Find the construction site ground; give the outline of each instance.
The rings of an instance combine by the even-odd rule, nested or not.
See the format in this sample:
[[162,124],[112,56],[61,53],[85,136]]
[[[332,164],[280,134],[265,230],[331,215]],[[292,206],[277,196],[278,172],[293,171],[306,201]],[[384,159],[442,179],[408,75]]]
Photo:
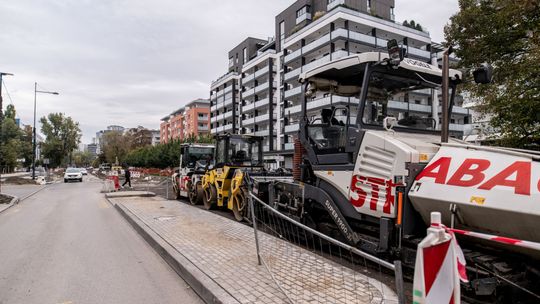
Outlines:
[[[191,278],[192,287],[207,301],[217,301],[229,303],[288,303],[291,295],[295,297],[294,303],[398,303],[394,293],[387,285],[352,270],[342,272],[343,280],[338,282],[332,278],[332,274],[319,273],[311,278],[309,270],[320,266],[324,269],[343,268],[342,266],[299,247],[294,249],[298,256],[302,256],[302,261],[292,261],[290,254],[276,254],[272,256],[276,265],[282,265],[283,272],[271,274],[264,265],[258,265],[253,230],[250,226],[234,221],[222,216],[173,200],[167,200],[161,197],[119,197],[108,199],[153,246],[168,262],[189,283]],[[289,270],[299,265],[306,270],[302,279],[291,278]],[[286,242],[260,231],[259,237],[262,242]],[[301,270],[296,275],[303,274]]]

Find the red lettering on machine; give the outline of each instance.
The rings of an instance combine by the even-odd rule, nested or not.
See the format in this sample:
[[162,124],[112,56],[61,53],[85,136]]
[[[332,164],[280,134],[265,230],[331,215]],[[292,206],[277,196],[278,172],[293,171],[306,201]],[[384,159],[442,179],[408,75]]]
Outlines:
[[[490,190],[497,186],[513,188],[515,194],[526,195],[531,195],[531,177],[532,165],[530,161],[516,161],[492,176],[486,176],[486,172],[492,165],[490,161],[485,159],[466,158],[448,180],[452,157],[441,157],[426,167],[416,178],[418,180],[429,178],[433,178],[435,183],[463,187],[472,187],[477,186],[478,189],[486,190]],[[538,183],[538,191],[540,191],[540,180]]]

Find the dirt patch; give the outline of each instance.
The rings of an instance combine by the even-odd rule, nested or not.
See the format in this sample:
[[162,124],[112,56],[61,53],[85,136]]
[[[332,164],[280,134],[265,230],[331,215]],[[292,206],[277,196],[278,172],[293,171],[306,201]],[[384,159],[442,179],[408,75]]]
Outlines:
[[7,177],[3,183],[8,184],[23,185],[30,184],[35,185],[36,183],[34,180],[25,178],[18,177],[14,176],[16,177]]
[[13,198],[13,197],[7,195],[1,194],[0,195],[0,204],[9,204]]

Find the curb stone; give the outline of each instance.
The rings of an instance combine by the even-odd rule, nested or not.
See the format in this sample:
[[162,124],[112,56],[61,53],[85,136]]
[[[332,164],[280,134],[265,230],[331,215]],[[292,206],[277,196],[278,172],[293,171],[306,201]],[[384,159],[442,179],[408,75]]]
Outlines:
[[233,297],[224,289],[215,282],[207,275],[188,260],[172,246],[168,243],[160,236],[144,223],[126,207],[112,202],[107,198],[107,199],[137,232],[169,265],[180,277],[184,279],[201,298],[206,303],[213,303],[236,304],[241,303]]
[[[9,204],[5,204],[7,205],[2,207],[3,209],[0,208],[0,213],[1,213],[7,210],[17,204],[21,201],[19,198],[20,197],[12,196],[12,199]],[[10,194],[9,196],[11,196]]]

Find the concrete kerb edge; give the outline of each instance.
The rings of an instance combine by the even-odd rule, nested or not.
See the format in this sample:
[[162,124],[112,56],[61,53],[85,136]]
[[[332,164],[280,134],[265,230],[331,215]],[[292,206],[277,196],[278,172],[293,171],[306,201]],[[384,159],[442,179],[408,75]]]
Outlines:
[[[10,202],[5,208],[0,210],[0,214],[1,213],[7,210],[17,204],[21,201],[18,196],[12,196],[12,200]],[[9,196],[11,196],[10,194]]]
[[240,302],[233,297],[224,289],[216,283],[208,276],[178,252],[170,245],[161,238],[158,234],[153,231],[135,215],[125,207],[120,204],[117,204],[106,198],[138,233],[169,265],[180,277],[184,279],[201,298],[206,303],[214,303],[235,304]]

